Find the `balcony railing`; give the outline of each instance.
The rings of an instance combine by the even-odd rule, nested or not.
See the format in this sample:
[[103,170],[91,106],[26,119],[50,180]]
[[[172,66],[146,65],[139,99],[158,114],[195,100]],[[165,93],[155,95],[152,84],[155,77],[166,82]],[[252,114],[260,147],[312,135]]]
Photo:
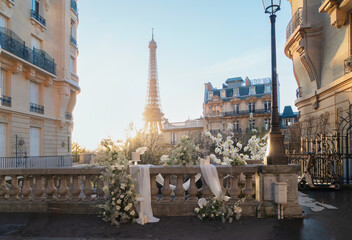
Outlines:
[[286,40],[287,40],[291,37],[292,33],[296,30],[298,26],[302,24],[302,20],[303,20],[302,16],[303,10],[302,8],[298,8],[298,9],[290,21],[287,27],[286,32]]
[[77,42],[75,38],[71,35],[70,37],[70,41],[73,45],[77,46]]
[[300,87],[296,89],[296,98],[300,98],[302,95],[302,88]]
[[246,110],[236,111],[226,112],[225,111],[224,116],[243,116],[248,115],[252,113],[255,115],[256,114],[267,114],[271,113],[271,109],[257,109],[253,110]]
[[73,156],[31,156],[29,157],[0,157],[0,169],[19,169],[26,168],[24,169],[31,168],[42,168],[71,167],[73,164]]
[[71,0],[71,7],[74,11],[77,15],[78,13],[77,2],[75,0]]
[[65,115],[65,119],[68,120],[72,120],[72,113],[66,112]]
[[1,95],[0,98],[0,106],[4,106],[11,107],[11,103],[12,103],[11,97],[5,96],[6,95]]
[[349,56],[348,58],[344,60],[344,74],[350,73],[352,70],[352,56]]
[[16,34],[12,31],[6,28],[0,27],[0,42],[1,48],[39,67],[53,74],[56,74],[56,65],[54,59],[48,54],[45,51],[37,49],[31,49],[25,46],[25,42]]
[[30,103],[30,112],[35,112],[40,114],[44,114],[44,106],[33,103]]
[[46,20],[41,16],[40,15],[37,11],[32,9],[31,12],[31,17],[35,19],[37,21],[44,26],[46,26]]

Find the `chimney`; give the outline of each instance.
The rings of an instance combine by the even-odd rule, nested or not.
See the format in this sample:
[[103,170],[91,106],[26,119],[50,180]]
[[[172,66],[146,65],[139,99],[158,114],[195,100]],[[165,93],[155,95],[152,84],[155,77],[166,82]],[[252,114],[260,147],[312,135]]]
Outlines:
[[245,86],[250,86],[251,84],[251,83],[248,77],[246,77],[245,82]]

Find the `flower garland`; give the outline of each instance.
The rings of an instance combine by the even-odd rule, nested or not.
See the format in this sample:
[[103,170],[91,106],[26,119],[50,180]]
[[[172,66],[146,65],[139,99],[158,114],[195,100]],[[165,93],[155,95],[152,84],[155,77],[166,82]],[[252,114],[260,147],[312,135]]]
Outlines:
[[196,212],[199,219],[202,220],[219,220],[223,223],[227,222],[231,223],[234,219],[239,220],[241,216],[242,210],[242,208],[238,206],[243,200],[244,202],[244,198],[238,200],[235,204],[231,205],[226,204],[226,202],[223,197],[221,198],[213,197],[208,200],[204,198],[199,199],[198,203],[198,207],[196,207],[194,211]]

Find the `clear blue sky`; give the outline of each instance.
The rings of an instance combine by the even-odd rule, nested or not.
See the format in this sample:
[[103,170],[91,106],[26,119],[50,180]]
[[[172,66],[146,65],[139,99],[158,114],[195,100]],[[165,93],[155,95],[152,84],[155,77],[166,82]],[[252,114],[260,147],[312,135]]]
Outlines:
[[[163,112],[170,122],[183,121],[189,118],[193,119],[201,116],[204,90],[204,83],[210,82],[217,88],[228,78],[237,76],[253,78],[271,77],[270,50],[270,25],[269,16],[263,12],[262,0],[248,0],[244,1],[232,0],[180,0],[176,1],[156,0],[105,0],[97,2],[96,0],[82,0],[78,2],[79,12],[78,43],[79,47],[78,70],[82,92],[78,96],[77,103],[74,112],[74,123],[73,140],[90,149],[95,149],[102,138],[124,139],[128,123],[133,121],[136,127],[143,128],[142,114],[144,109],[148,76],[149,53],[148,44],[151,39],[151,28],[155,28],[155,39],[158,45],[157,54],[160,94]],[[281,88],[281,109],[286,105],[294,105],[296,84],[292,69],[292,61],[284,55],[284,46],[286,39],[286,27],[291,17],[291,9],[288,1],[282,1],[282,10],[277,13],[277,47],[278,71]]]

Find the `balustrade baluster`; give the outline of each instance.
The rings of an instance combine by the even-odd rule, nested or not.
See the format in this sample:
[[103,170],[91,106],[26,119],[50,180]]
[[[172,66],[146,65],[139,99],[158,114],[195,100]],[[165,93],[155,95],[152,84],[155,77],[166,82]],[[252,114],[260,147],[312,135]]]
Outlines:
[[202,195],[202,197],[207,198],[209,198],[211,195],[211,191],[209,187],[205,181],[203,177],[202,178],[202,189],[200,190]]
[[32,189],[30,185],[29,175],[28,177],[28,175],[24,175],[23,177],[24,179],[22,188],[21,192],[22,196],[22,200],[24,201],[28,201],[32,199],[31,198]]
[[20,191],[18,184],[18,181],[17,176],[13,175],[11,177],[11,187],[9,189],[8,196],[9,194],[9,199],[17,199],[19,198],[18,195]]
[[187,200],[187,202],[193,203],[197,203],[198,199],[197,196],[198,190],[196,186],[195,179],[195,174],[188,174],[190,177],[190,185],[188,191],[188,192],[190,196]]
[[0,201],[2,200],[6,200],[6,197],[8,193],[8,188],[6,187],[5,176],[0,176]]
[[150,174],[150,178],[151,192],[151,201],[152,203],[156,203],[158,199],[157,200],[158,189],[156,183],[156,174]]
[[75,201],[79,201],[81,200],[80,196],[81,190],[79,183],[79,176],[77,175],[75,175],[71,178],[73,178],[72,183],[70,187],[70,193],[72,196],[72,200]]
[[37,201],[39,201],[43,199],[42,194],[43,196],[44,191],[42,183],[42,176],[40,176],[36,175],[35,178],[34,191],[33,189],[34,199]]
[[59,198],[57,198],[57,201],[63,201],[67,200],[67,194],[69,190],[68,186],[67,185],[66,176],[61,176],[60,178],[60,182],[58,190]]
[[100,199],[104,198],[104,193],[103,189],[104,185],[104,181],[102,179],[98,178],[97,183],[97,191],[96,189],[97,198]]
[[183,196],[185,191],[183,187],[183,174],[179,174],[175,175],[177,176],[177,182],[176,187],[174,191],[176,195],[176,199],[175,197],[174,202],[181,203],[184,201],[184,197]]
[[54,199],[54,194],[56,194],[57,190],[56,186],[55,188],[54,176],[48,176],[44,179],[46,179],[45,190],[45,192],[47,196],[46,200],[50,200],[49,201]]
[[244,173],[245,175],[245,186],[243,190],[244,195],[245,193],[246,199],[251,199],[253,198],[254,190],[252,183],[253,175],[253,173]]
[[85,177],[84,184],[83,192],[85,195],[84,201],[91,201],[93,200],[91,196],[93,192],[93,190],[91,184],[92,180],[91,182],[91,177],[90,175],[86,175]]
[[231,197],[231,200],[233,200],[237,201],[238,197],[239,193],[240,195],[241,190],[238,186],[239,174],[233,174],[231,177],[231,186],[229,190],[228,189],[228,193]]
[[164,174],[164,185],[161,190],[163,196],[162,197],[161,202],[170,202],[171,200],[170,195],[172,191],[172,189],[170,187],[169,182],[170,178],[170,174]]
[[226,174],[222,173],[218,173],[219,180],[222,191],[224,192],[224,188],[225,190],[224,185],[224,175]]

